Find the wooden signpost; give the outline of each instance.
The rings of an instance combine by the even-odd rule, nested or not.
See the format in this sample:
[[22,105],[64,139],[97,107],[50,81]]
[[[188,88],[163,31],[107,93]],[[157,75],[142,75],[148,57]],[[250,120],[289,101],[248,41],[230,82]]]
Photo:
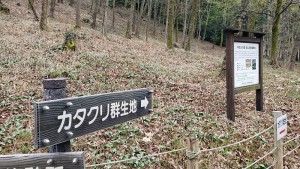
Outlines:
[[85,168],[84,159],[84,153],[82,152],[69,152],[67,153],[53,153],[33,154],[11,155],[0,155],[0,169],[83,169]]
[[142,89],[127,91],[79,97],[73,98],[69,98],[39,102],[34,104],[35,114],[35,140],[36,148],[41,148],[50,146],[65,142],[71,139],[118,124],[150,114],[152,111],[152,96],[153,90],[145,88]]
[[249,32],[245,30],[233,29],[228,28],[226,31],[226,77],[227,99],[227,118],[235,122],[235,111],[234,96],[239,93],[249,91],[256,90],[256,111],[263,111],[263,65],[262,67],[263,36],[266,34],[259,32]]

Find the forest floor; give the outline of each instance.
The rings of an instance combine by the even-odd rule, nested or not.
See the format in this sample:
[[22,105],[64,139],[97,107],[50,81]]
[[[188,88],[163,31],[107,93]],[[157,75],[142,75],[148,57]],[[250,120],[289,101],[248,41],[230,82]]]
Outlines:
[[[182,148],[186,147],[186,140],[191,134],[199,136],[201,150],[236,142],[249,137],[267,128],[273,124],[273,110],[282,111],[288,115],[288,120],[299,117],[300,106],[299,99],[300,79],[299,70],[292,72],[282,68],[273,69],[264,60],[264,112],[255,112],[255,92],[247,92],[236,95],[235,103],[236,107],[236,123],[229,122],[226,118],[226,94],[225,78],[219,76],[220,66],[225,53],[225,48],[218,47],[206,42],[194,40],[191,52],[187,52],[182,49],[167,50],[162,34],[163,26],[157,26],[158,32],[156,37],[152,35],[146,43],[145,37],[129,39],[124,38],[126,21],[128,15],[124,9],[118,9],[116,29],[108,34],[107,38],[100,33],[101,21],[99,18],[97,30],[93,30],[87,24],[78,30],[74,30],[75,10],[67,5],[57,4],[55,19],[48,19],[49,31],[43,32],[39,30],[39,23],[34,21],[31,13],[25,1],[21,0],[14,2],[2,0],[11,10],[11,15],[0,14],[0,154],[31,153],[46,152],[46,149],[34,150],[34,122],[33,103],[43,100],[42,80],[47,78],[66,77],[69,97],[112,92],[148,87],[155,90],[153,98],[153,113],[148,116],[118,125],[72,140],[72,151],[85,151],[86,159],[86,164],[96,164],[135,157]],[[239,145],[211,152],[201,153],[199,161],[200,168],[243,168],[272,150],[274,133],[272,129],[259,136]],[[186,158],[184,150],[179,152],[123,163],[106,166],[108,168],[184,168]],[[65,31],[73,31],[78,35],[76,52],[64,52],[57,50],[64,40]],[[290,169],[300,168],[300,153],[299,149],[284,158],[284,165]],[[288,122],[288,135],[284,138],[284,142],[300,134],[300,123],[299,118]],[[273,163],[273,158],[271,154],[252,168],[265,168]],[[300,139],[296,139],[284,147],[284,154],[296,147]],[[88,11],[82,11],[83,18],[91,18]],[[36,4],[40,10],[40,4]],[[15,5],[19,2],[20,6]]]

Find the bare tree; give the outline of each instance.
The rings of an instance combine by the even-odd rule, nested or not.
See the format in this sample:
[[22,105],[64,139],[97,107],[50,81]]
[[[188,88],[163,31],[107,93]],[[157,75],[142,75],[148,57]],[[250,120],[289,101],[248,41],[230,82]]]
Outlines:
[[33,0],[28,0],[29,5],[31,9],[32,10],[36,21],[39,21],[39,18],[37,14],[33,4]]
[[43,31],[48,29],[47,25],[47,21],[48,5],[48,0],[43,0],[42,3],[42,11],[40,23],[40,29],[43,30]]
[[93,19],[91,26],[94,30],[96,28],[96,24],[97,14],[99,10],[99,1],[101,0],[93,0],[94,2],[94,7],[92,17],[92,21]]
[[146,31],[146,41],[148,41],[148,34],[149,30],[148,32],[151,17],[152,7],[152,0],[149,0],[148,5],[148,14],[147,18]]
[[199,8],[198,3],[199,1],[198,0],[194,0],[192,14],[190,20],[189,33],[189,37],[186,45],[185,48],[186,51],[190,51],[191,47],[191,41],[193,37],[194,39],[195,28],[196,14],[197,16],[198,6]]
[[54,14],[56,2],[56,0],[51,0],[50,5],[50,17],[53,18],[54,18]]
[[115,7],[116,3],[115,0],[113,0],[113,6],[112,10],[113,14],[112,19],[112,29],[116,28],[115,27]]
[[76,23],[75,28],[80,28],[81,26],[81,19],[80,12],[81,4],[81,0],[76,0]]
[[173,37],[174,27],[174,6],[175,0],[169,0],[170,4],[168,5],[170,9],[168,10],[169,12],[168,11],[169,15],[168,13],[169,19],[168,17],[168,22],[169,26],[168,24],[167,39],[167,46],[169,49],[173,49],[174,47],[173,43],[174,43]]
[[106,36],[107,36],[107,32],[108,18],[108,12],[109,0],[105,0],[104,9],[103,14],[104,12],[103,16],[102,31],[103,35]]
[[69,5],[73,7],[75,3],[75,0],[70,0]]

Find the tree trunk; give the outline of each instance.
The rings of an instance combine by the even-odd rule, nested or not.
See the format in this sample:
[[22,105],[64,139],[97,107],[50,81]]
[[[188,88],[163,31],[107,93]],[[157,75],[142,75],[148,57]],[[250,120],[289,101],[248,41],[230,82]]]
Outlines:
[[183,31],[182,44],[184,48],[185,46],[186,36],[187,28],[187,24],[188,10],[189,6],[188,8],[188,0],[185,0],[184,16],[184,26],[183,24],[184,28],[183,26]]
[[94,0],[94,8],[92,16],[92,21],[93,19],[91,26],[94,30],[96,28],[96,24],[97,14],[99,10],[99,1],[101,0]]
[[174,18],[175,16],[175,42],[178,42],[178,33],[179,29],[178,31],[179,27],[178,29],[179,25],[179,22],[178,24],[179,20],[179,12],[180,14],[179,8],[179,4],[180,4],[179,0],[174,1],[176,2],[176,8],[175,12],[176,10],[175,14]]
[[193,7],[192,15],[191,16],[190,20],[189,35],[187,43],[185,49],[186,51],[190,51],[191,47],[191,41],[194,37],[195,29],[195,25],[196,17],[198,9],[198,2],[199,2],[198,0],[194,0]]
[[156,27],[157,13],[157,11],[158,13],[157,8],[159,4],[159,0],[153,0],[155,1],[154,4],[154,21],[153,25],[154,23],[153,28],[153,35],[156,36]]
[[135,7],[136,0],[131,0],[130,16],[130,33],[132,36],[135,27],[134,26],[134,21],[135,23],[134,19]]
[[276,67],[279,67],[277,59],[278,57],[278,39],[280,19],[280,11],[282,10],[283,0],[277,0],[277,5],[275,13],[275,19],[272,26],[272,37],[271,54],[271,62],[270,64]]
[[300,37],[299,33],[295,35],[297,36],[295,39],[294,45],[291,56],[290,65],[290,69],[292,72],[295,68],[295,62],[297,57],[298,51],[300,48]]
[[198,28],[197,39],[200,40],[201,38],[201,25],[202,27],[201,23],[202,19],[201,11],[201,7],[200,4],[201,6],[200,1],[202,0],[199,0],[199,6],[198,19],[199,17]]
[[40,22],[40,29],[44,31],[47,30],[48,30],[47,24],[48,8],[48,0],[43,0],[42,3],[42,10]]
[[140,35],[140,29],[141,21],[144,11],[145,4],[146,0],[143,0],[140,8],[140,12],[137,20],[135,31],[135,34],[138,38]]
[[105,0],[104,9],[103,19],[102,32],[104,36],[107,36],[107,27],[108,23],[107,25],[108,21],[108,12],[109,0]]
[[63,0],[58,0],[58,3],[62,3],[63,5]]
[[112,13],[113,11],[112,22],[112,29],[115,29],[115,0],[113,0],[113,6]]
[[74,6],[75,2],[75,0],[70,0],[69,6],[70,5],[72,8]]
[[146,43],[148,40],[148,35],[149,29],[148,31],[151,17],[152,7],[152,0],[149,0],[148,9],[147,23],[146,26]]
[[205,40],[206,36],[207,27],[209,19],[210,14],[211,4],[209,3],[210,4],[206,4],[208,5],[207,8],[207,16],[205,24],[203,36],[202,40]]
[[33,0],[28,0],[29,4],[30,7],[33,12],[34,16],[36,21],[39,21],[39,18],[33,5]]
[[167,6],[169,6],[168,13],[169,18],[168,19],[168,24],[170,24],[166,27],[168,28],[167,35],[167,45],[168,49],[173,49],[174,47],[173,33],[174,31],[174,6],[175,0],[169,0],[170,4]]
[[80,12],[81,4],[81,0],[76,0],[76,23],[75,28],[80,28],[81,26],[81,19]]
[[56,2],[56,0],[51,0],[50,5],[50,17],[53,18],[54,18],[54,14]]
[[[169,21],[170,7],[171,0],[167,0],[167,4],[166,17],[165,33],[165,37],[167,37],[168,34],[169,36],[168,31]],[[169,40],[168,38],[167,42]]]

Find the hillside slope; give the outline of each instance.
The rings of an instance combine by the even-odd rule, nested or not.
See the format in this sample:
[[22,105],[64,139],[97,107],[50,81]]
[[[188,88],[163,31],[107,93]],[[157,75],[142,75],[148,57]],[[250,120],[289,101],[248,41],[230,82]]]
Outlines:
[[[264,65],[264,84],[265,112],[255,112],[255,92],[243,93],[236,96],[236,123],[231,123],[226,120],[225,79],[218,76],[222,59],[224,55],[224,49],[216,47],[212,50],[212,45],[205,42],[193,42],[192,52],[186,52],[182,49],[167,50],[162,37],[153,37],[146,43],[144,37],[129,39],[123,37],[125,18],[119,15],[117,29],[109,33],[108,38],[103,37],[100,31],[91,29],[86,24],[81,30],[74,30],[75,10],[67,5],[58,4],[56,19],[49,19],[49,31],[43,33],[39,29],[39,24],[33,20],[25,1],[18,0],[20,7],[8,1],[4,1],[11,9],[11,15],[0,14],[0,137],[0,154],[31,153],[41,151],[33,149],[33,130],[34,120],[32,102],[43,100],[42,80],[46,78],[68,77],[68,96],[78,96],[149,87],[155,89],[154,100],[154,111],[152,115],[84,136],[72,141],[72,147],[74,151],[85,151],[87,164],[100,163],[171,150],[185,147],[185,140],[191,134],[197,135],[200,140],[200,147],[204,149],[220,146],[247,138],[268,127],[273,123],[272,110],[281,110],[288,114],[290,119],[298,117],[300,108],[299,99],[300,78],[299,73],[279,69],[273,70],[268,65]],[[273,142],[273,134],[271,130],[260,137],[238,146],[222,150],[217,153],[204,153],[201,157],[201,168],[241,168],[254,161],[271,150]],[[128,163],[113,165],[112,168],[177,168],[184,167],[185,152],[175,153]],[[58,46],[63,43],[64,35],[66,31],[74,31],[78,36],[77,44],[79,49],[75,52],[58,51]],[[285,165],[289,168],[299,168],[299,150],[285,158]],[[289,122],[289,134],[285,141],[300,133],[299,120]],[[272,164],[272,156],[259,163],[266,166]],[[288,145],[286,152],[297,145],[297,140]],[[90,18],[88,8],[82,12],[84,17]],[[126,11],[120,7],[119,11],[126,15]]]

